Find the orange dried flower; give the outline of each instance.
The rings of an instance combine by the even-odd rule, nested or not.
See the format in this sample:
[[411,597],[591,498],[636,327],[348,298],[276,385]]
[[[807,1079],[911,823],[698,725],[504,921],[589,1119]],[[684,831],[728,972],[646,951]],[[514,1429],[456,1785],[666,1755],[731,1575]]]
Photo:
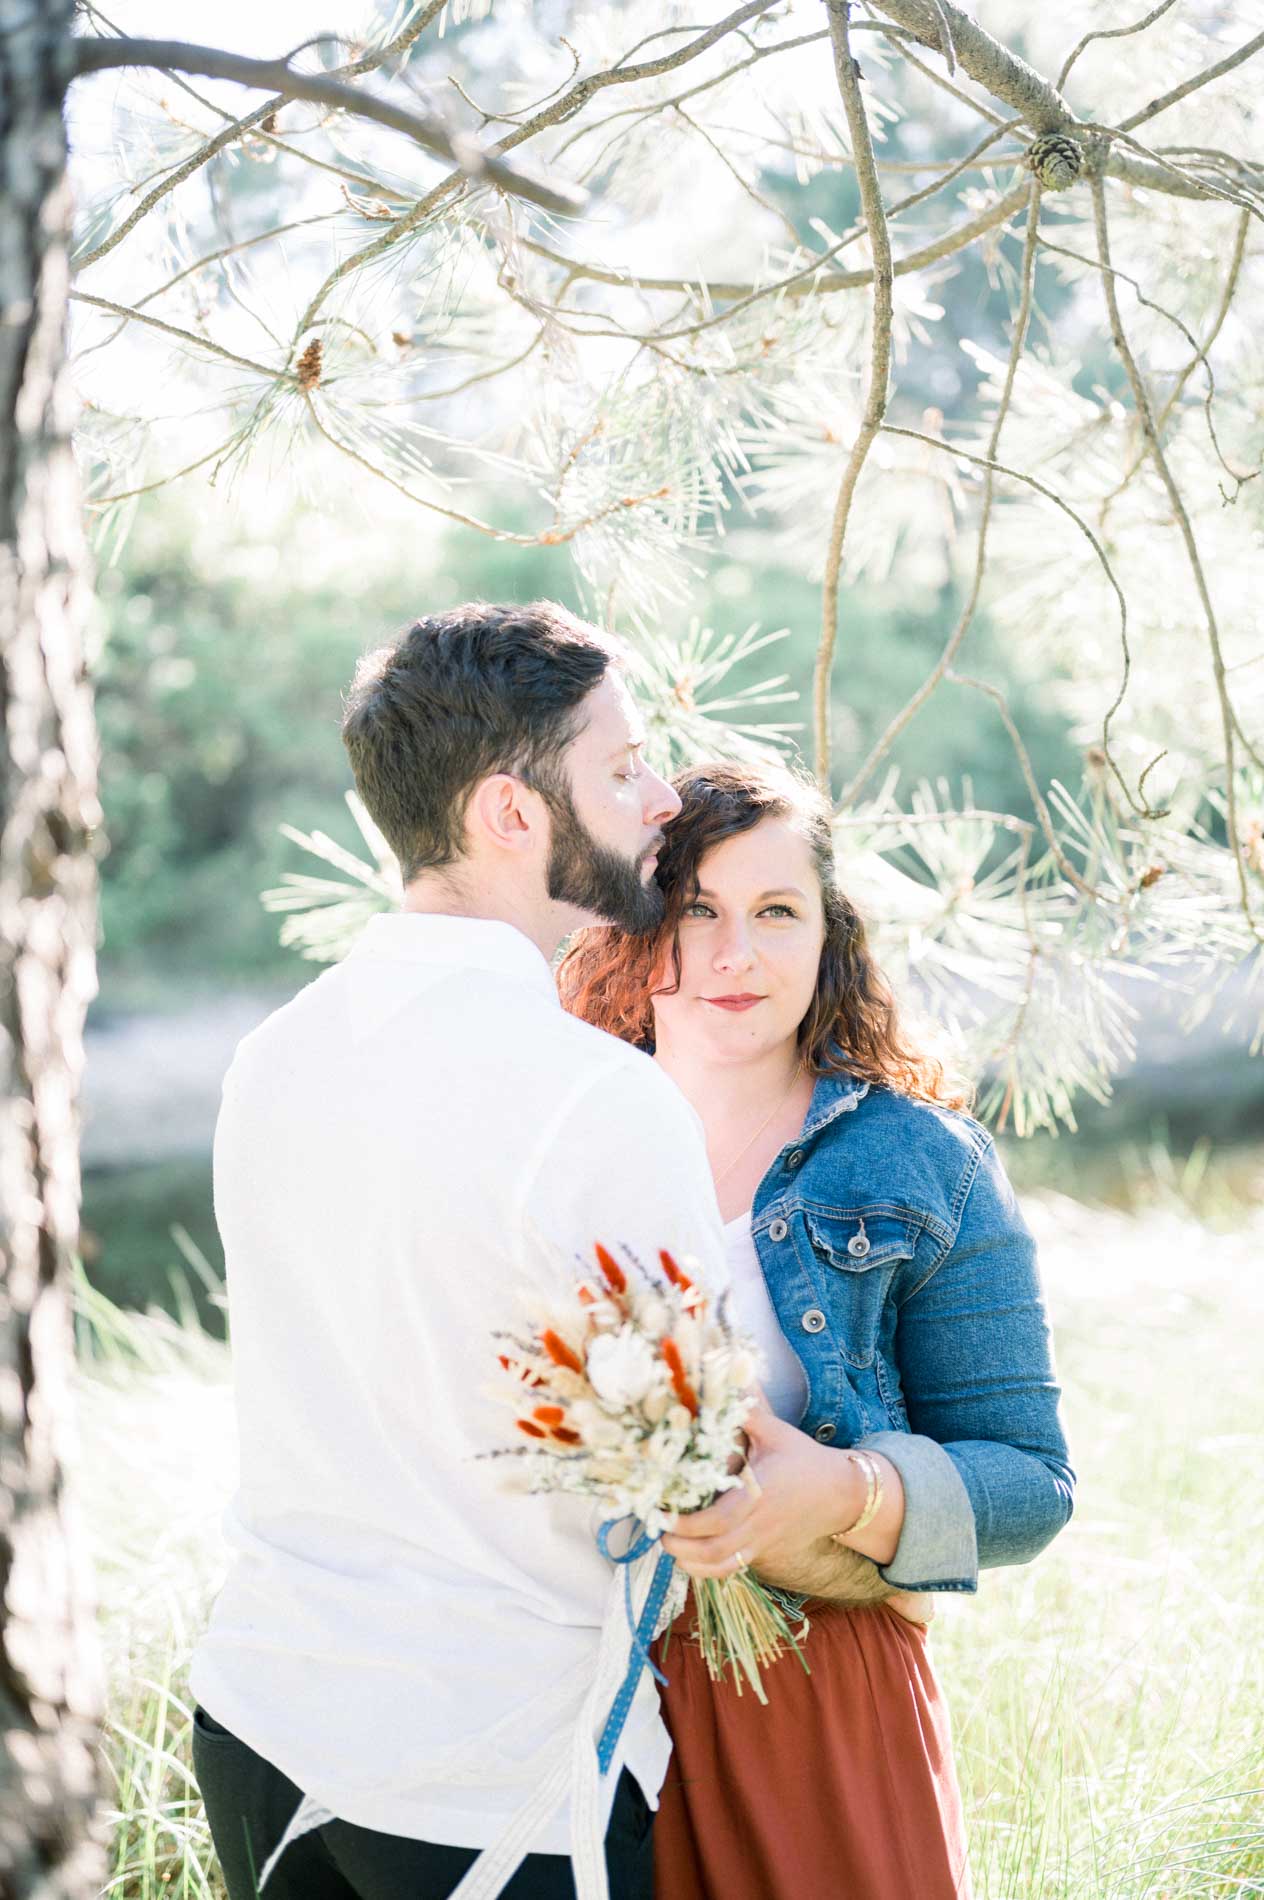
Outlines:
[[525,1384],[534,1387],[542,1386],[545,1382],[539,1375],[528,1372],[526,1368],[503,1354],[499,1354],[498,1359],[503,1369],[521,1378]]
[[602,1273],[614,1294],[623,1295],[627,1290],[627,1278],[610,1253],[601,1243],[595,1243],[595,1250]]
[[667,1277],[672,1284],[682,1290],[689,1290],[693,1284],[691,1280],[679,1267],[670,1252],[664,1249],[659,1252],[660,1262]]
[[699,1407],[697,1397],[686,1376],[679,1349],[675,1341],[669,1337],[663,1341],[661,1349],[662,1356],[670,1372],[673,1389],[679,1401],[694,1417],[698,1415]]
[[582,1363],[575,1353],[551,1328],[541,1333],[541,1343],[545,1351],[554,1364],[582,1373],[583,1369]]
[[546,1439],[548,1435],[545,1430],[529,1421],[518,1418],[515,1422],[520,1430],[533,1438],[540,1440]]
[[550,1426],[559,1425],[563,1422],[565,1415],[564,1409],[560,1406],[552,1404],[542,1404],[533,1409],[532,1417],[542,1423]]
[[558,1426],[552,1430],[552,1437],[556,1440],[569,1444],[577,1444],[582,1442],[580,1433],[570,1428]]

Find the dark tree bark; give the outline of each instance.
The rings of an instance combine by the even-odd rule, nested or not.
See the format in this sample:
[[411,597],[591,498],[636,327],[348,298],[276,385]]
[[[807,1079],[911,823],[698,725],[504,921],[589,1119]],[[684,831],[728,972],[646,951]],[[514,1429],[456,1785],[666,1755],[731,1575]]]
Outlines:
[[70,214],[62,93],[73,0],[0,0],[0,1897],[87,1900],[104,1880],[104,1854],[95,1836],[101,1687],[86,1558],[66,1494],[65,1473],[71,1451],[73,1346],[70,1258],[77,1241],[79,1194],[77,1099],[85,1010],[94,989],[96,742],[83,650],[89,591],[76,473],[69,441],[71,398],[64,367]]

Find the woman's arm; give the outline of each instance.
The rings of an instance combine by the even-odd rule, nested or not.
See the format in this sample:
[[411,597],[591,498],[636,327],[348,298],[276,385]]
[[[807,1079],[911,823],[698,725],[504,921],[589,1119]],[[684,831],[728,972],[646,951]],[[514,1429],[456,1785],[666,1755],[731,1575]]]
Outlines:
[[903,1588],[974,1588],[974,1575],[962,1575],[966,1539],[974,1543],[978,1568],[1023,1562],[1037,1555],[1070,1518],[1075,1480],[1063,1431],[1049,1326],[1036,1263],[1036,1248],[990,1138],[979,1159],[954,1241],[914,1287],[901,1291],[895,1350],[912,1434],[884,1431],[861,1442],[899,1464],[906,1492],[906,1515],[896,1552],[881,1568],[887,1579]]
[[[859,1441],[881,1463],[884,1505],[863,1532],[852,1538],[844,1530],[861,1513],[866,1487],[854,1461],[761,1409],[748,1424],[750,1463],[761,1489],[726,1492],[714,1505],[682,1517],[663,1545],[696,1575],[728,1575],[737,1551],[769,1582],[807,1593],[861,1602],[888,1591],[974,1590],[979,1566],[1024,1562],[1037,1554],[1070,1517],[1074,1481],[1061,1424],[1048,1325],[1035,1262],[1035,1247],[990,1139],[977,1160],[955,1239],[911,1289],[902,1290],[896,1348],[911,1432],[885,1431]],[[877,1591],[862,1558],[875,1563],[885,1591]],[[855,1555],[828,1540],[839,1529]]]

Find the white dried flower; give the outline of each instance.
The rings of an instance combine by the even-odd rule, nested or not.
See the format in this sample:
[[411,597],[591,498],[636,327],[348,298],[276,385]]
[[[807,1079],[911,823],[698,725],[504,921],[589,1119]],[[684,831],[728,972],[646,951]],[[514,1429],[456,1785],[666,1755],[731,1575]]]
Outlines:
[[672,1313],[667,1301],[659,1293],[649,1292],[635,1296],[633,1304],[634,1316],[639,1327],[646,1334],[656,1339],[670,1333],[672,1326]]
[[671,1386],[664,1381],[656,1389],[649,1391],[641,1406],[643,1416],[653,1426],[666,1415],[673,1402]]
[[587,1357],[587,1370],[590,1383],[600,1399],[613,1406],[635,1405],[645,1398],[655,1383],[658,1371],[657,1362],[651,1346],[634,1328],[624,1325],[616,1332],[601,1335],[589,1345]]
[[580,1433],[586,1445],[597,1451],[622,1449],[627,1435],[624,1425],[591,1400],[583,1399],[572,1404],[569,1414],[569,1421]]

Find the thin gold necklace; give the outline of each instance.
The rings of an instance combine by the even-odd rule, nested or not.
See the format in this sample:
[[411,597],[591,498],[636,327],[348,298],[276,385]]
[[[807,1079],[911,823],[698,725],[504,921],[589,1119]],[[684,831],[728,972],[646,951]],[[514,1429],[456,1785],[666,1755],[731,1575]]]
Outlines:
[[799,1081],[802,1073],[802,1064],[800,1063],[793,1074],[789,1087],[748,1139],[720,1172],[714,1176],[716,1185],[723,1181],[767,1127],[774,1117],[785,1105]]

